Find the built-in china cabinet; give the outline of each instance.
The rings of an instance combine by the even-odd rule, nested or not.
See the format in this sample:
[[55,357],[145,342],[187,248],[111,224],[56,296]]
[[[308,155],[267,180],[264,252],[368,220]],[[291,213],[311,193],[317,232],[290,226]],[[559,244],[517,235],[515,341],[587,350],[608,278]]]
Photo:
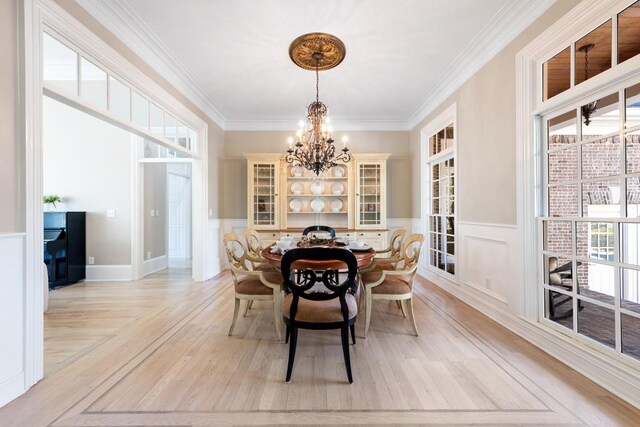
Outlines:
[[386,211],[386,164],[389,154],[385,153],[354,154],[352,161],[337,166],[323,173],[318,177],[308,170],[288,164],[280,154],[260,153],[247,154],[248,187],[247,191],[248,227],[258,230],[264,243],[269,244],[277,240],[282,236],[298,236],[306,226],[319,224],[333,226],[338,236],[354,237],[366,241],[375,248],[381,249],[387,246]]

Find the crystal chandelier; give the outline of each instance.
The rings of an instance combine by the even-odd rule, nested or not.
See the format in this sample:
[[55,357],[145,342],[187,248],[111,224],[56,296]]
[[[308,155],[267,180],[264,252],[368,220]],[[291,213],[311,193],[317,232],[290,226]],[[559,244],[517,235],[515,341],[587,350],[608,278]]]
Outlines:
[[316,71],[316,99],[307,107],[306,121],[301,121],[295,137],[288,137],[289,147],[285,158],[288,163],[305,168],[313,172],[318,176],[323,172],[337,165],[340,161],[346,163],[352,159],[346,144],[349,138],[343,137],[343,147],[336,155],[336,148],[332,136],[333,132],[327,112],[327,106],[319,100],[319,71],[334,68],[343,60],[346,53],[345,47],[341,40],[329,34],[321,33],[309,33],[296,38],[291,44],[289,50],[290,57],[294,63],[304,69]]
[[[585,126],[589,126],[591,122],[591,116],[596,112],[597,108],[597,100],[586,104],[581,107],[581,111],[584,121]],[[588,52],[596,46],[590,43],[582,46],[578,48],[578,52],[584,53],[585,57],[584,75],[585,73],[584,81],[588,80],[589,76],[588,77],[589,72],[588,67],[589,67],[588,58]]]

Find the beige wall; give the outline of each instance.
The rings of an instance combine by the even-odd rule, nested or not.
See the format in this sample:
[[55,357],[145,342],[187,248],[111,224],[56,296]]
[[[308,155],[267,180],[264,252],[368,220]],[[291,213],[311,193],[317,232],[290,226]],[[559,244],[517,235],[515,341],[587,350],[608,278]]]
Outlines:
[[[47,97],[43,97],[43,194],[57,194],[65,200],[62,210],[87,212],[87,257],[95,257],[95,265],[131,265],[131,133]],[[115,210],[115,217],[107,217],[107,210]],[[60,127],[60,123],[74,124]]]
[[[246,169],[246,160],[242,153],[284,153],[288,146],[286,142],[287,138],[293,132],[279,131],[229,131],[224,133],[225,139],[225,149],[222,170],[222,183],[224,190],[222,194],[223,218],[247,218],[246,200],[247,194]],[[375,131],[345,131],[349,136],[349,147],[353,153],[392,153],[388,163],[387,183],[388,193],[387,203],[388,207],[387,214],[388,218],[406,218],[411,217],[411,196],[412,192],[409,132]],[[344,132],[335,132],[340,136]]]
[[11,0],[0,1],[0,59],[0,119],[0,228],[0,232],[11,232],[24,231],[23,206],[24,200],[23,193],[23,170],[24,158],[20,136],[17,112],[19,106],[18,63],[18,12],[17,1]]
[[451,104],[457,102],[458,186],[458,196],[459,204],[458,217],[460,221],[503,224],[516,224],[516,180],[515,89],[515,54],[577,4],[580,0],[562,0],[555,4],[444,102],[411,131],[411,150],[413,161],[413,206],[412,211],[414,219],[420,217],[420,149],[420,130]]
[[[166,242],[167,236],[167,189],[166,185],[167,177],[167,164],[160,164],[146,163],[144,167],[144,259],[156,258],[167,254]],[[159,210],[159,216],[151,216],[151,210]],[[150,251],[151,257],[146,256]]]
[[221,150],[223,142],[223,132],[219,126],[212,121],[184,95],[154,69],[141,59],[127,46],[125,42],[118,39],[73,0],[54,0],[77,20],[109,45],[141,71],[194,113],[207,123],[209,131],[208,135],[209,159],[209,207],[213,213],[212,218],[221,218],[221,207],[218,201],[218,186],[219,173],[218,160],[213,156]]

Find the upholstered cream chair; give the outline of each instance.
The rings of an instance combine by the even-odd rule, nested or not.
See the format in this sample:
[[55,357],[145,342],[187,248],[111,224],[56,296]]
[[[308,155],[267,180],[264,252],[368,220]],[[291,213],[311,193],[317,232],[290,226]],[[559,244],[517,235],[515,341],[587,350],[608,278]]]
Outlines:
[[280,315],[282,296],[282,278],[281,273],[256,270],[252,269],[252,264],[259,261],[250,256],[239,236],[233,233],[224,234],[224,245],[234,282],[235,300],[233,319],[228,335],[232,335],[238,315],[241,300],[246,300],[245,317],[249,307],[254,300],[269,300],[273,302],[273,316],[277,338],[281,339],[281,319]]
[[405,304],[415,335],[419,335],[413,309],[412,296],[412,291],[413,281],[417,272],[418,262],[424,239],[424,235],[419,234],[412,234],[406,239],[401,252],[402,259],[396,263],[394,269],[390,270],[380,269],[375,269],[362,274],[362,280],[364,285],[366,318],[365,323],[365,338],[367,334],[370,324],[373,300],[379,299],[400,301],[400,305]]
[[[395,265],[402,260],[401,250],[406,233],[406,229],[397,229],[391,236],[389,247],[383,250],[376,251],[376,255],[370,265],[360,270],[362,273],[374,270],[375,269],[382,270],[395,269]],[[383,254],[386,256],[381,256]]]

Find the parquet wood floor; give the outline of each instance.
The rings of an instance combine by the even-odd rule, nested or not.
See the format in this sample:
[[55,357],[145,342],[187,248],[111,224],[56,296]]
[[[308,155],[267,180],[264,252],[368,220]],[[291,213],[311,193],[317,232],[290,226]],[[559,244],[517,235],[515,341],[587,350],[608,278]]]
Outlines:
[[[640,413],[600,387],[425,280],[418,278],[414,303],[420,336],[411,336],[411,327],[393,301],[376,301],[368,340],[361,339],[351,348],[354,384],[348,385],[337,331],[301,331],[291,385],[284,382],[288,346],[275,340],[269,303],[256,303],[247,316],[239,318],[234,336],[227,337],[233,306],[233,288],[228,272],[204,283],[192,283],[186,273],[170,276],[160,273],[132,283],[80,284],[53,292],[46,320],[46,378],[17,400],[0,409],[0,425],[31,426],[64,426],[303,425],[637,425]],[[357,330],[361,336],[363,323],[359,320]]]

